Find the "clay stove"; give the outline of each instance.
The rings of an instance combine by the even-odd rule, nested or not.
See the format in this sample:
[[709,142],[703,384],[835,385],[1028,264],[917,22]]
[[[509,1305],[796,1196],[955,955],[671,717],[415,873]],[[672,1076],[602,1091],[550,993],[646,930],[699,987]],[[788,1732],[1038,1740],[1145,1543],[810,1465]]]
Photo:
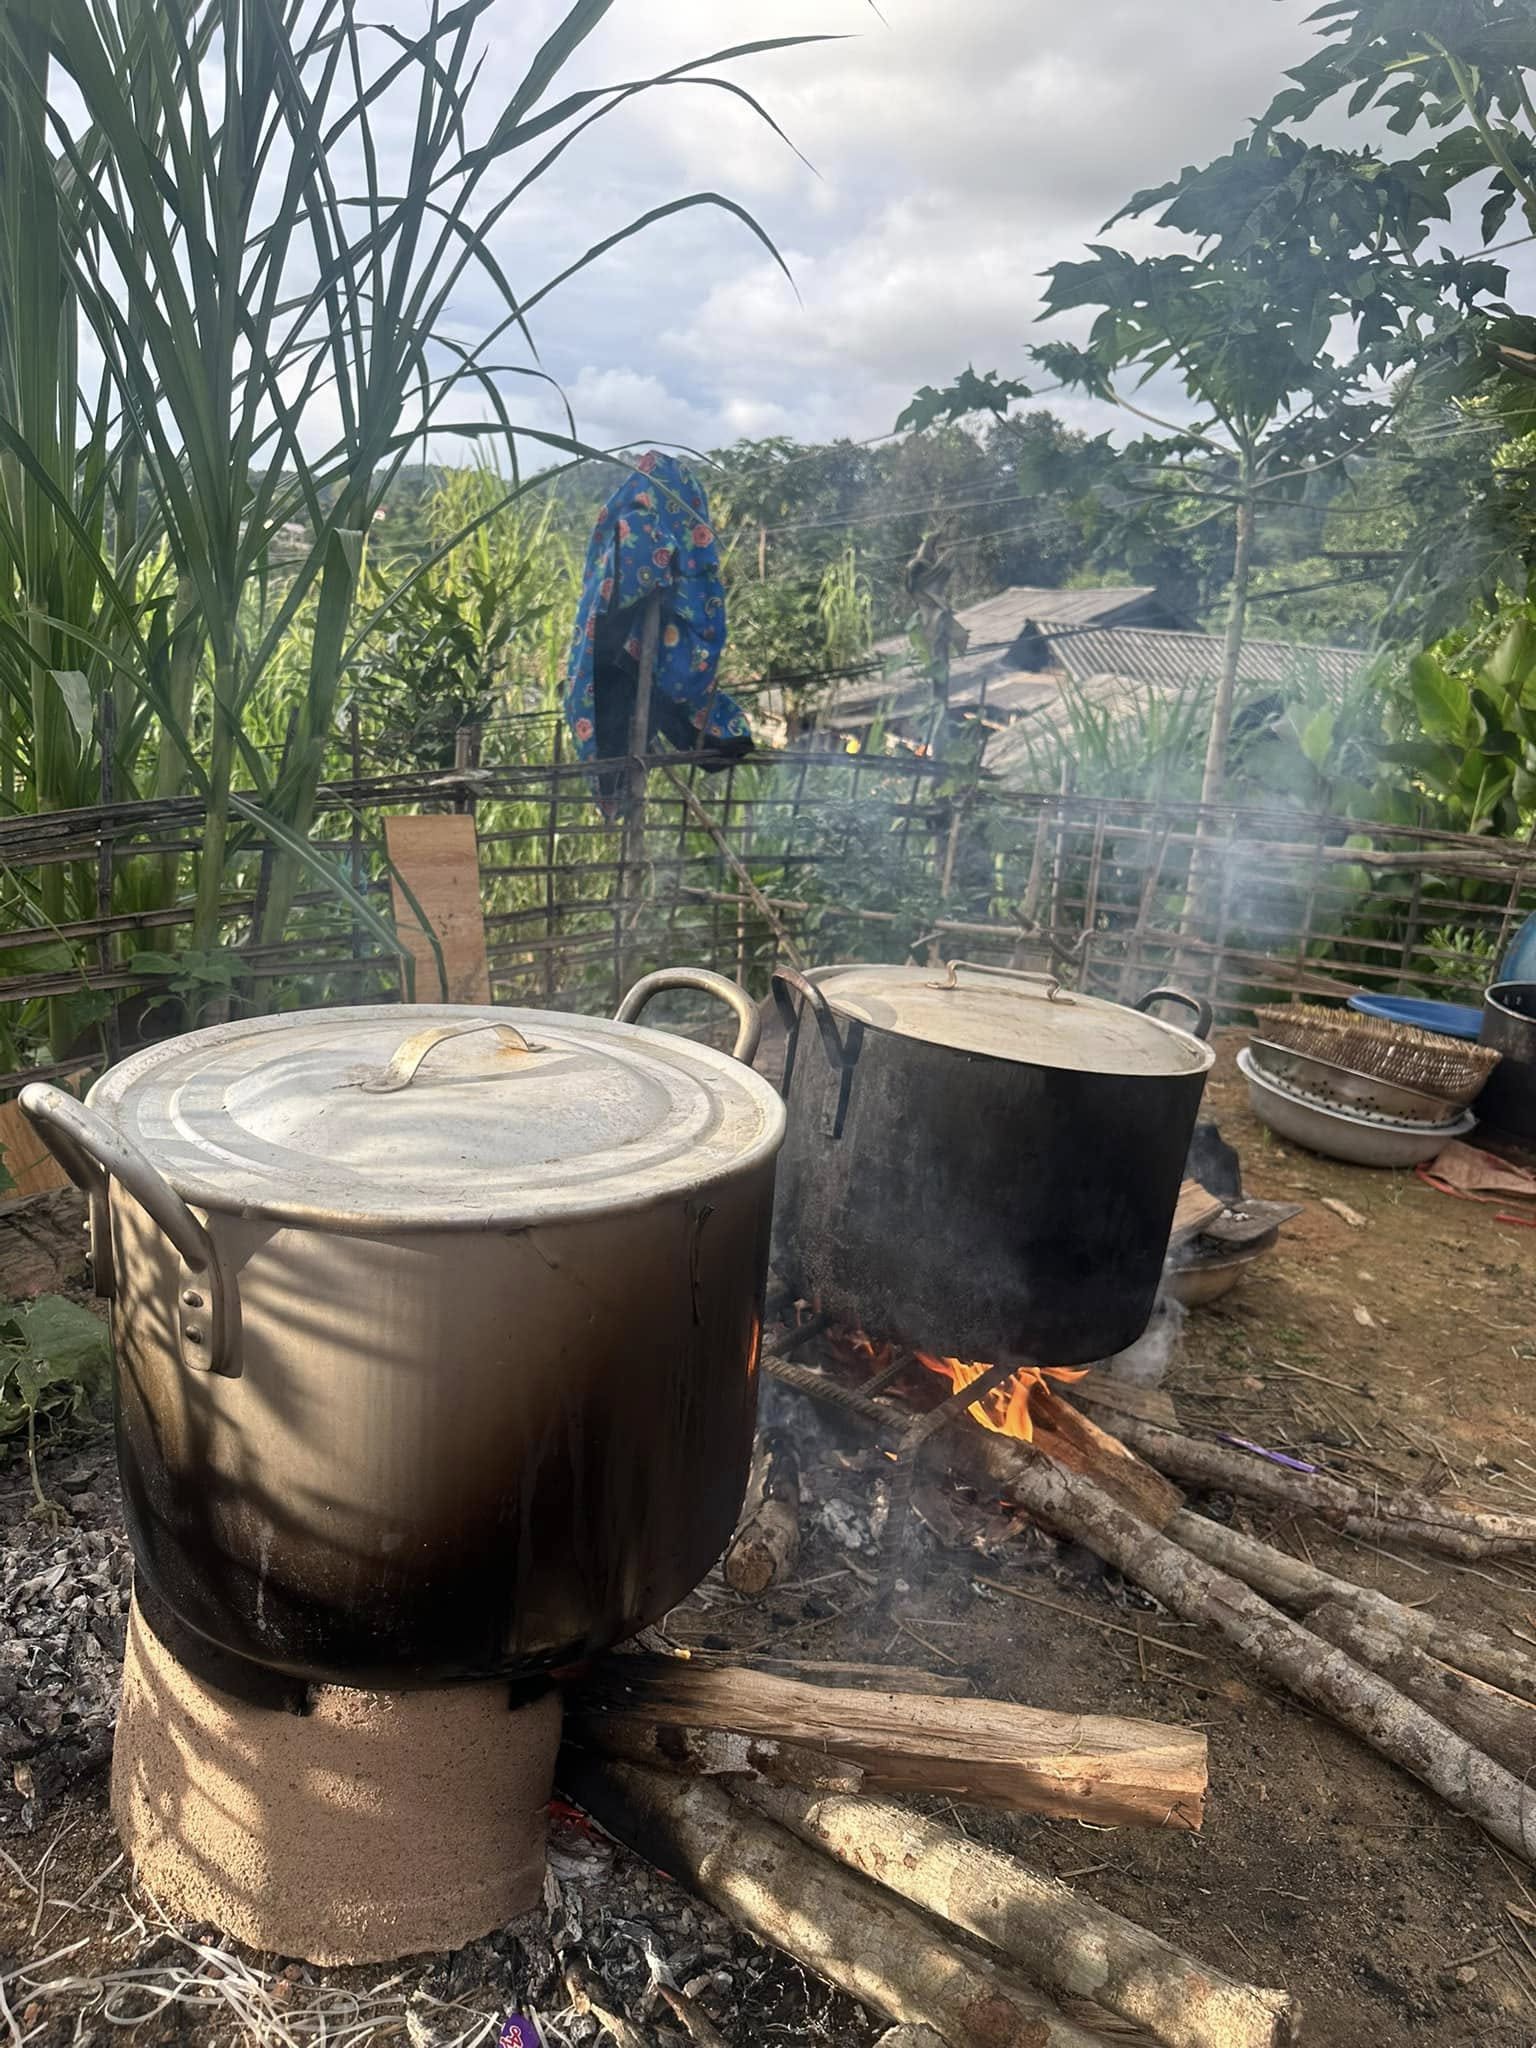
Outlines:
[[130,1619],[112,1777],[112,1810],[125,1848],[148,1890],[175,1918],[210,1921],[251,1947],[326,1965],[382,1962],[408,1953],[459,1948],[537,1905],[543,1891],[546,1816],[562,1722],[558,1689],[514,1690],[504,1681],[393,1691],[301,1685],[199,1645],[166,1612],[136,1597]]

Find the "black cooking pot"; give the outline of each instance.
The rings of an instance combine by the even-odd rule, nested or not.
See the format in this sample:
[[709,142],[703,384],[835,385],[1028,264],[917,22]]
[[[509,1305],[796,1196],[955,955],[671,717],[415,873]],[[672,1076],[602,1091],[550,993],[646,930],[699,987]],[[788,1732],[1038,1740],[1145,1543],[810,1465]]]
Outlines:
[[[1154,991],[1134,1009],[1063,991],[1054,978],[955,963],[946,968],[856,965],[774,976],[774,994],[789,1033],[784,1080],[789,1130],[779,1166],[773,1254],[781,1279],[839,1319],[910,1346],[983,1362],[1015,1357],[1050,1364],[1080,1364],[1124,1350],[1144,1332],[1156,1297],[1188,1149],[1214,1054],[1203,1041],[1210,1009],[1174,991]],[[1195,1013],[1198,1037],[1144,1013],[1157,1000],[1176,1001]]]
[[1480,1041],[1500,1051],[1502,1059],[1478,1097],[1475,1106],[1479,1118],[1495,1128],[1522,1139],[1536,1141],[1536,982],[1506,982],[1490,987],[1485,996]]

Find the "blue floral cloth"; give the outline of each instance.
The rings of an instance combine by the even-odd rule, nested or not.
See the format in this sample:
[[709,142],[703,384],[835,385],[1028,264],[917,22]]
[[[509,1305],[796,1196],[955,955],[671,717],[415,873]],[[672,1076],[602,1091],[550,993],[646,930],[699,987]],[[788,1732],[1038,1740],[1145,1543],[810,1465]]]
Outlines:
[[643,600],[662,593],[661,628],[652,688],[659,710],[673,715],[658,721],[667,732],[690,729],[705,739],[726,742],[738,753],[750,745],[749,724],[737,703],[716,688],[717,669],[726,640],[726,608],[717,543],[703,489],[689,469],[670,455],[646,452],[599,513],[588,551],[568,668],[565,708],[579,759],[598,757],[599,692],[606,687],[601,621],[614,614],[632,613],[621,651],[638,664]]

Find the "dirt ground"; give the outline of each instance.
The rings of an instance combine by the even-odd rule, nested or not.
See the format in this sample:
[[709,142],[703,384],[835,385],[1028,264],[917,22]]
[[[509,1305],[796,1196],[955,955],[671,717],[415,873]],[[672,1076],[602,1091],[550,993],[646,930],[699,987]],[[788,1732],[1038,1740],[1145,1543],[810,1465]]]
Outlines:
[[[677,1642],[787,1659],[872,1660],[963,1673],[978,1691],[1047,1707],[1125,1712],[1205,1728],[1211,1747],[1211,1795],[1201,1836],[1102,1830],[966,1811],[947,1816],[971,1834],[1017,1852],[1236,1977],[1290,1988],[1304,2003],[1312,2048],[1536,2048],[1536,1876],[1390,1765],[1254,1676],[1212,1636],[1175,1623],[1088,1558],[1024,1538],[978,1553],[942,1549],[925,1528],[912,1533],[899,1622],[876,1612],[872,1585],[887,1481],[856,1426],[775,1390],[776,1416],[798,1431],[807,1463],[806,1539],[796,1581],[757,1604],[741,1603],[713,1577],[667,1625]],[[1304,1454],[1351,1478],[1447,1487],[1511,1509],[1536,1505],[1536,1233],[1434,1192],[1414,1177],[1338,1167],[1274,1141],[1252,1119],[1226,1043],[1205,1110],[1240,1151],[1249,1195],[1306,1203],[1274,1255],[1221,1304],[1191,1313],[1167,1380],[1187,1429],[1227,1431]],[[88,1946],[52,1973],[122,1968],[172,1941],[116,1869],[100,1744],[50,1778],[47,1742],[0,1765],[0,1972],[82,1937]],[[640,1926],[717,1981],[705,1992],[731,2048],[802,2041],[865,2048],[879,2028],[621,1856],[563,1892],[609,1982],[626,1994],[643,1981]],[[1239,1523],[1367,1585],[1536,1642],[1536,1563],[1465,1566],[1334,1537],[1319,1525],[1239,1509]],[[352,2037],[431,2044],[482,2038],[453,2018],[506,2011],[547,1966],[538,1932],[521,1928],[460,1958],[427,1958],[400,1975],[392,2019]],[[11,1982],[16,2042],[110,2039],[90,1997],[23,2002],[37,1975]],[[161,2005],[129,2039],[257,2039],[227,1992]],[[0,1542],[40,1543],[15,1469],[0,1475]],[[103,1458],[78,1519],[114,1526],[110,1467]],[[357,1973],[292,1972],[295,1997],[362,1983]],[[551,2040],[597,2040],[589,2022],[565,2020]],[[398,2002],[425,1986],[413,2029]],[[1328,1197],[1359,1214],[1358,1226],[1322,1205]],[[1108,1627],[1135,1622],[1144,1646]]]

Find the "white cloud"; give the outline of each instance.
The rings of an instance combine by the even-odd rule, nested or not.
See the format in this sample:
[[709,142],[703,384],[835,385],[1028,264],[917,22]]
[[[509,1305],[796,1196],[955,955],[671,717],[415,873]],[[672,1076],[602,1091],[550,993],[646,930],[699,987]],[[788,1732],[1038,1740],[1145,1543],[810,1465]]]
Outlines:
[[[800,299],[742,223],[698,209],[664,221],[606,256],[540,307],[534,322],[545,364],[567,383],[583,434],[593,440],[670,439],[707,444],[741,434],[870,435],[886,430],[919,383],[947,380],[966,363],[1018,373],[1039,307],[1042,269],[1076,254],[1133,192],[1228,147],[1312,46],[1307,0],[934,0],[880,0],[886,26],[863,0],[675,0],[665,9],[619,0],[557,88],[649,74],[720,47],[772,36],[834,32],[848,38],[729,65],[726,74],[758,95],[816,167],[813,173],[738,99],[694,85],[638,97],[589,132],[506,218],[496,252],[524,290],[630,219],[689,190],[719,190],[747,204],[788,255]],[[491,21],[493,97],[508,90],[567,0],[531,0]],[[474,332],[475,305],[459,307],[461,333]],[[1140,223],[1116,234],[1150,237]]]

